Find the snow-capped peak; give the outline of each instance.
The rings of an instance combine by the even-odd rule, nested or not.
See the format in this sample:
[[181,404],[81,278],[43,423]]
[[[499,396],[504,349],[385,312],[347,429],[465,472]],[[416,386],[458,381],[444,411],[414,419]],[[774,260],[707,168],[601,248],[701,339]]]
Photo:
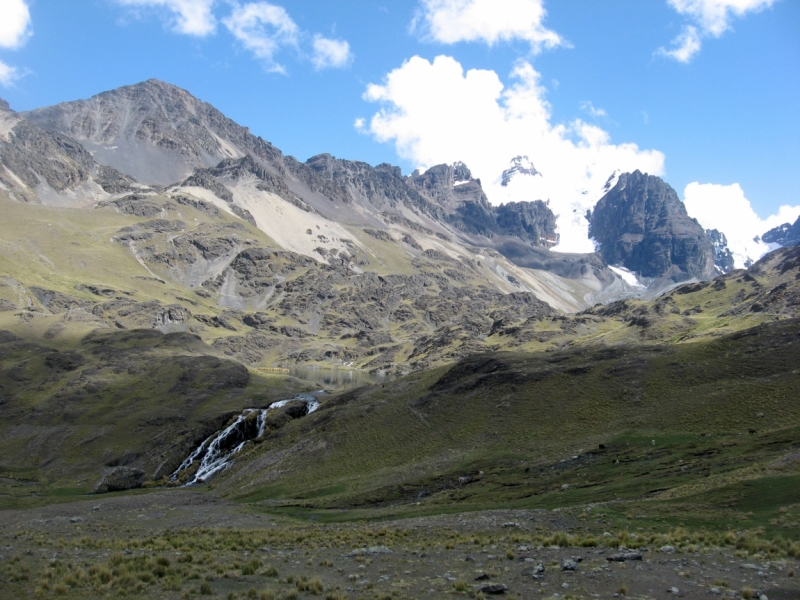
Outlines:
[[537,170],[527,155],[520,155],[511,159],[509,168],[503,171],[501,185],[506,188],[514,176],[518,175],[516,174],[535,176],[537,175],[542,176],[541,172]]
[[606,182],[603,187],[602,192],[604,194],[608,193],[617,184],[621,171],[617,168],[611,175]]

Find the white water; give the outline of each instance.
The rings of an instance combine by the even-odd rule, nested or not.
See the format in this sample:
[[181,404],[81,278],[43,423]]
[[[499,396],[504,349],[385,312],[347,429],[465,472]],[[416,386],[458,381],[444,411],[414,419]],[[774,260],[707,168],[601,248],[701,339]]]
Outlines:
[[[221,431],[210,436],[199,445],[181,464],[170,477],[170,481],[176,481],[181,473],[192,466],[199,459],[200,464],[192,479],[185,484],[187,486],[204,483],[216,474],[230,466],[235,455],[240,452],[247,442],[262,437],[265,431],[267,414],[270,410],[282,407],[294,400],[305,402],[307,406],[306,416],[318,409],[321,404],[312,396],[298,396],[291,399],[283,400],[273,403],[267,409],[245,409],[235,421]],[[244,422],[255,412],[259,413],[256,418],[257,434],[248,436]]]

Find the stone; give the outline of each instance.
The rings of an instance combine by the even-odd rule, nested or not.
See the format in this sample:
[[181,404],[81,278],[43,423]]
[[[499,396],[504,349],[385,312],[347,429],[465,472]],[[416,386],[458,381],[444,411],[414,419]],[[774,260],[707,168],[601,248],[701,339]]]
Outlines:
[[531,576],[533,579],[538,580],[542,579],[544,577],[545,569],[544,565],[542,563],[538,563],[534,568],[525,569],[522,573],[523,576]]
[[349,557],[353,557],[365,555],[370,555],[389,554],[394,552],[386,546],[374,546],[372,547],[367,547],[353,550],[346,555]]
[[117,467],[110,473],[106,475],[99,481],[95,487],[95,493],[102,493],[128,490],[142,487],[146,478],[145,472],[140,469],[128,467]]
[[633,551],[629,552],[624,552],[616,554],[611,555],[605,558],[609,561],[615,562],[636,561],[641,561],[643,558],[642,553],[638,551]]
[[665,553],[673,553],[675,552],[675,548],[673,546],[669,545],[665,545],[660,548],[660,552]]
[[575,571],[578,567],[577,562],[570,558],[568,558],[562,561],[561,570],[564,571]]
[[482,586],[477,590],[481,593],[491,595],[495,595],[504,594],[508,589],[507,585],[501,584],[491,584]]

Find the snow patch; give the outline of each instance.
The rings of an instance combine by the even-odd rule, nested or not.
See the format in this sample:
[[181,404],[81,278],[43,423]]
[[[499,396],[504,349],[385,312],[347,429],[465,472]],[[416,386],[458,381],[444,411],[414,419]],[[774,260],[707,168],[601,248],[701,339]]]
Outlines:
[[622,279],[626,283],[632,286],[636,287],[640,287],[644,288],[645,286],[639,282],[635,274],[631,271],[623,267],[616,266],[609,266],[609,269]]

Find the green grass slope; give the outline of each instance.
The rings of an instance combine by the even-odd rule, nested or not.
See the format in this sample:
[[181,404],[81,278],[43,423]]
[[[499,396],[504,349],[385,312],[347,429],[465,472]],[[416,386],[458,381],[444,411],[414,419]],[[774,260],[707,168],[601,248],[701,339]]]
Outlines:
[[[686,521],[693,513],[699,521],[735,519],[748,514],[759,526],[779,517],[777,511],[788,506],[792,512],[786,517],[793,532],[800,533],[796,512],[800,502],[800,337],[800,320],[792,319],[759,326],[716,339],[687,344],[657,344],[569,350],[550,353],[500,353],[470,357],[450,367],[413,375],[382,386],[364,388],[331,398],[318,412],[279,431],[213,484],[221,493],[266,507],[280,506],[295,512],[317,511],[321,519],[486,509],[492,507],[610,507],[602,511]],[[761,489],[755,502],[752,488]]]
[[263,378],[249,372],[242,364],[218,356],[195,335],[180,333],[165,334],[151,330],[113,331],[100,330],[58,348],[24,340],[0,329],[0,506],[16,505],[18,499],[37,494],[91,493],[100,477],[121,465],[143,470],[148,481],[158,481],[170,474],[200,441],[246,407],[263,406],[307,388],[305,384],[284,376]]

